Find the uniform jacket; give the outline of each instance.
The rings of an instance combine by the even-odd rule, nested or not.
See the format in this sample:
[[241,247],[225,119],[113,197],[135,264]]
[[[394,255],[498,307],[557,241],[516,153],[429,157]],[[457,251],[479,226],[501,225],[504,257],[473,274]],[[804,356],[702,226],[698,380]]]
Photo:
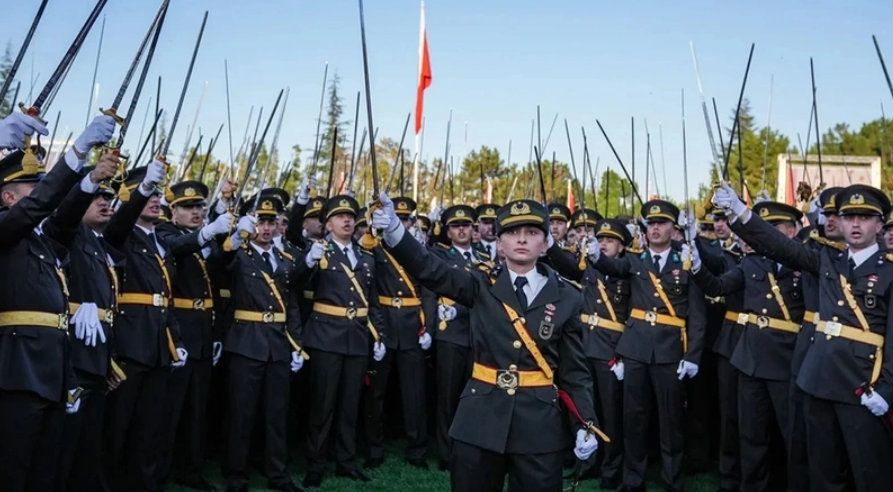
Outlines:
[[[337,244],[330,240],[323,259],[313,268],[309,268],[303,260],[298,262],[298,275],[303,288],[314,292],[313,302],[343,308],[368,308],[368,317],[357,316],[352,319],[342,316],[334,316],[313,311],[309,314],[304,333],[305,344],[309,348],[349,356],[366,356],[371,354],[373,340],[368,326],[370,322],[381,337],[386,338],[385,323],[378,300],[375,259],[372,253],[361,249],[357,243],[352,244],[357,263],[352,269],[351,263]],[[355,281],[361,290],[357,291]],[[350,273],[344,270],[345,265]]]
[[564,425],[556,386],[570,395],[584,419],[596,422],[591,394],[593,384],[586,365],[582,341],[581,292],[544,265],[537,265],[539,272],[549,278],[542,289],[531,301],[526,311],[521,309],[508,271],[500,266],[487,273],[479,268],[455,268],[420,245],[406,232],[400,242],[390,249],[395,258],[421,283],[439,295],[448,297],[469,308],[473,335],[473,355],[475,363],[504,371],[514,364],[519,371],[539,371],[536,360],[522,343],[504,308],[504,303],[525,318],[527,331],[554,374],[554,386],[538,387],[520,387],[515,390],[502,389],[491,383],[471,379],[464,388],[450,432],[452,438],[498,453],[535,454],[557,452],[570,447],[573,432]]
[[[379,298],[384,297],[393,299],[416,298],[421,302],[420,306],[410,307],[394,304],[401,301],[380,302],[384,323],[384,340],[388,350],[420,350],[419,337],[425,332],[433,337],[437,313],[437,298],[432,292],[424,288],[415,280],[410,277],[399,263],[395,262],[381,246],[373,249],[375,261],[375,276]],[[412,290],[407,286],[412,284]]]
[[[727,309],[726,300],[723,296],[711,296],[707,295],[705,298],[706,314],[706,326],[705,339],[704,343],[706,347],[714,347],[721,333],[724,322]],[[706,257],[711,259],[705,261],[716,263],[713,267],[719,267],[725,263],[723,259],[724,243],[721,239],[716,238],[713,233],[701,233],[693,242],[701,255],[702,263]]]
[[[626,324],[629,315],[630,291],[630,284],[628,280],[604,275],[592,266],[590,262],[585,261],[583,271],[579,267],[579,257],[560,247],[556,243],[548,251],[548,257],[551,263],[560,274],[582,284],[583,302],[582,312],[590,316],[594,314],[601,319],[612,320],[611,309],[618,324]],[[622,333],[584,323],[584,342],[586,357],[609,362],[616,357],[616,348]],[[598,285],[600,281],[604,289],[604,296]]]
[[759,245],[771,258],[793,268],[814,274],[818,284],[817,294],[820,319],[835,321],[850,327],[861,328],[859,321],[847,301],[840,280],[841,274],[847,279],[856,302],[862,311],[871,331],[885,338],[884,346],[880,351],[873,345],[817,332],[813,336],[797,378],[797,384],[805,391],[813,396],[843,403],[861,404],[855,390],[870,382],[876,358],[883,356],[880,377],[874,388],[886,401],[893,402],[893,317],[888,315],[893,294],[893,262],[883,249],[857,267],[851,276],[848,265],[848,252],[828,247],[817,250],[790,239],[752,213],[746,225],[737,220],[733,227],[750,244]]
[[666,252],[669,256],[660,272],[656,272],[649,249],[637,255],[628,254],[621,258],[612,259],[602,255],[595,264],[596,268],[608,275],[629,279],[631,286],[630,308],[670,315],[669,311],[657,292],[648,273],[655,274],[677,316],[686,320],[687,349],[685,351],[680,327],[658,324],[652,325],[647,321],[630,318],[617,347],[617,354],[642,362],[662,364],[677,363],[683,359],[699,365],[703,349],[706,326],[704,293],[690,279],[690,273],[683,270],[683,261],[679,250],[675,246]]
[[[175,271],[175,265],[170,247],[156,230],[156,238],[166,252],[162,259],[146,233],[134,225],[149,199],[139,191],[135,191],[128,202],[122,205],[107,225],[104,234],[107,243],[122,252],[127,260],[117,268],[122,293],[160,294],[171,301],[173,292],[170,287]],[[167,331],[177,347],[182,347],[178,325],[170,308],[119,303],[115,319],[116,334],[114,348],[116,355],[151,367],[168,366],[172,360]]]
[[[470,327],[470,320],[468,308],[460,304],[454,304],[453,307],[457,310],[455,319],[448,321],[442,321],[438,319],[434,338],[439,342],[443,342],[470,348],[472,344],[472,333]],[[460,252],[453,247],[438,242],[428,250],[454,268],[472,268],[476,262],[484,262],[489,261],[486,255],[472,248],[472,261],[468,262]],[[449,303],[454,300],[438,296],[437,303]]]
[[[11,311],[32,311],[57,314],[64,318],[68,313],[68,301],[62,268],[67,265],[67,253],[61,245],[44,235],[39,235],[33,230],[59,206],[71,188],[77,185],[81,177],[61,161],[50,171],[29,196],[23,198],[13,207],[0,210],[0,293],[0,313]],[[0,389],[8,391],[29,391],[51,401],[65,401],[67,391],[78,386],[70,365],[67,323],[63,318],[61,329],[31,326],[12,326],[0,327]]]
[[[745,327],[737,323],[737,314],[744,311],[744,290],[739,290],[725,294],[724,299],[725,313],[713,340],[712,351],[730,360]],[[704,267],[714,276],[719,276],[737,267],[743,257],[736,243],[729,249],[723,248],[718,257],[713,249],[704,248],[699,250]],[[708,323],[708,333],[716,328],[716,324]],[[728,314],[733,315],[730,320]],[[708,296],[707,303],[711,302]]]

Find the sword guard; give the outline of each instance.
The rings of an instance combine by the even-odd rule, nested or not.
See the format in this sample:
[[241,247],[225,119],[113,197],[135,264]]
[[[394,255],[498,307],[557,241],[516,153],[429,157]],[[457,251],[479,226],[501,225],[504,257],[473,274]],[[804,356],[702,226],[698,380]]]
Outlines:
[[19,107],[23,113],[34,118],[43,125],[46,126],[48,122],[40,117],[40,108],[35,106],[27,107],[23,103],[19,103]]
[[119,126],[123,126],[126,120],[117,115],[115,108],[105,109],[100,108],[101,113],[106,116],[112,117]]

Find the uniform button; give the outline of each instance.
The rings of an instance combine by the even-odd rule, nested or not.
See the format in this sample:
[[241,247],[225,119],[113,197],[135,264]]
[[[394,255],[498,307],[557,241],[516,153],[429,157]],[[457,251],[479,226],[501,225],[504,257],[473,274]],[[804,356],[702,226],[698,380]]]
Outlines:
[[765,308],[762,309],[762,314],[767,314],[767,309]]
[[353,291],[356,290],[352,287],[351,286],[349,290],[351,291]]
[[471,393],[475,394],[473,393],[476,393],[476,389],[472,389],[471,392]]
[[826,338],[826,340],[830,341],[833,337],[831,335],[827,335]]
[[874,360],[875,359],[875,355],[874,354],[870,354],[869,357],[870,360]]
[[659,297],[659,295],[656,291],[653,295],[655,297]]
[[522,346],[522,342],[517,340],[513,342],[513,347],[516,349],[520,349]]
[[349,305],[352,306],[355,304],[351,301],[350,303],[349,301]]
[[509,389],[508,388],[507,393],[510,396],[514,396],[516,392],[516,390],[514,389]]
[[603,303],[602,302],[601,298],[600,300],[599,298],[596,302],[599,304]]
[[44,255],[39,255],[39,257],[41,260],[45,259]]
[[143,249],[142,252],[145,253],[148,251],[145,249]]
[[811,343],[814,342],[815,338],[814,336],[812,337],[810,337],[810,341]]
[[837,305],[840,306],[844,306],[844,301],[842,300],[838,300]]
[[398,296],[402,296],[403,295],[402,291],[398,291],[397,294]]
[[836,322],[840,319],[836,316],[834,316],[833,318],[832,316],[832,321]]
[[517,365],[513,364],[509,366],[509,370],[512,371],[517,371]]
[[399,280],[402,284],[404,281],[401,277]]

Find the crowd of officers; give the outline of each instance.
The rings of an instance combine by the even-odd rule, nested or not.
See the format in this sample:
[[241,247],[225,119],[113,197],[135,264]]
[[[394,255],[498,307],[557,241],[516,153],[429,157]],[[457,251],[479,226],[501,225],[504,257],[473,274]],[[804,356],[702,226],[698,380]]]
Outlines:
[[[567,458],[581,462],[572,478],[600,478],[603,490],[645,491],[647,462],[657,454],[665,489],[682,492],[686,465],[718,458],[720,491],[893,491],[892,419],[888,402],[893,401],[893,358],[887,343],[893,276],[891,205],[884,192],[864,185],[825,189],[810,203],[807,228],[800,209],[768,200],[747,207],[726,183],[714,190],[713,205],[699,221],[665,200],[643,203],[640,217],[604,218],[594,209],[517,200],[508,204],[454,205],[423,217],[412,199],[381,195],[369,213],[349,194],[314,197],[315,180],[308,176],[294,194],[272,187],[240,200],[232,183],[224,182],[217,197],[200,181],[167,182],[167,164],[158,160],[120,175],[117,155],[105,153],[94,167],[84,166],[91,152],[109,143],[116,123],[108,116],[97,117],[49,171],[41,163],[43,148],[24,148],[25,136],[47,130],[27,114],[11,114],[0,126],[0,226],[0,491],[160,491],[173,481],[199,490],[215,490],[203,475],[209,437],[217,444],[228,492],[247,491],[252,455],[258,455],[270,489],[300,491],[288,470],[290,429],[296,414],[307,423],[305,488],[319,487],[331,461],[338,476],[366,483],[385,459],[386,394],[399,393],[407,464],[428,469],[428,414],[435,421],[434,456],[457,491],[501,491],[507,475],[510,491],[560,491]],[[358,463],[358,441],[369,445],[364,463]]]

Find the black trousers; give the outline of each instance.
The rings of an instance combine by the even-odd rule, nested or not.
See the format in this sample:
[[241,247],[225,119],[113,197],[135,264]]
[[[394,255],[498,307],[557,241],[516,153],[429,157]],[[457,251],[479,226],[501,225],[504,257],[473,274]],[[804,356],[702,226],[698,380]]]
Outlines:
[[101,453],[107,386],[106,378],[99,376],[76,371],[79,385],[84,391],[81,396],[81,402],[78,412],[64,416],[62,440],[59,463],[56,479],[56,492],[92,492],[100,490]]
[[202,479],[201,470],[205,457],[206,411],[209,397],[212,368],[212,358],[201,360],[188,359],[185,366],[170,373],[165,408],[165,422],[164,426],[166,434],[160,461],[159,479],[163,481],[168,478],[173,469],[182,478],[194,481]]
[[311,407],[308,437],[308,471],[322,473],[326,462],[328,436],[336,426],[335,459],[339,470],[349,472],[355,470],[356,446],[356,431],[363,380],[368,366],[368,356],[349,356],[315,350],[311,354]]
[[732,491],[739,490],[741,482],[741,458],[739,432],[739,416],[738,397],[739,371],[731,364],[730,360],[718,354],[717,378],[720,413],[719,488]]
[[167,382],[172,367],[150,367],[128,360],[124,364],[128,379],[108,395],[103,450],[105,472],[111,492],[134,490],[154,491],[159,489],[158,474],[159,453],[163,439],[164,412]]
[[666,484],[676,490],[683,490],[684,484],[683,470],[684,440],[683,422],[684,386],[676,373],[679,364],[652,364],[626,359],[624,363],[625,367],[624,392],[624,431],[625,445],[624,468],[624,485],[630,488],[640,487],[644,485],[648,454],[648,427],[653,409],[652,398],[655,398],[658,416],[660,448],[662,459],[661,477]]
[[618,380],[608,365],[608,361],[588,358],[588,365],[594,381],[595,399],[597,416],[604,432],[610,437],[612,443],[600,443],[599,452],[594,454],[584,466],[588,470],[596,464],[596,456],[601,454],[601,475],[603,479],[612,480],[621,478],[622,472],[624,444],[623,423],[623,382]]
[[47,400],[32,392],[0,390],[0,489],[4,492],[43,492],[52,490],[58,463],[60,443],[63,430],[64,404]]
[[796,379],[793,375],[789,385],[789,417],[787,433],[789,446],[788,453],[788,487],[791,492],[809,492],[810,486],[805,407],[805,393],[796,383]]
[[563,452],[539,454],[500,454],[460,441],[454,441],[452,445],[452,454],[450,468],[450,482],[452,492],[502,492],[506,475],[508,475],[508,492],[562,492],[562,474]]
[[396,364],[399,379],[405,431],[407,442],[407,459],[421,459],[425,457],[427,447],[425,387],[426,370],[425,353],[419,346],[409,350],[389,350],[381,361],[369,361],[369,367],[372,371],[371,384],[366,393],[366,427],[370,458],[383,458],[384,447],[383,411],[386,391],[392,367]]
[[775,381],[751,377],[743,373],[739,375],[739,429],[741,452],[742,492],[770,490],[770,434],[772,419],[776,420],[779,429],[788,429],[789,401],[789,381]]
[[228,440],[226,448],[226,464],[224,469],[228,486],[237,488],[248,483],[247,461],[257,410],[261,404],[264,411],[263,424],[265,443],[265,473],[272,487],[292,483],[286,468],[288,459],[287,434],[287,415],[290,385],[290,361],[261,361],[230,353],[229,360],[228,403]]
[[449,460],[452,455],[452,440],[448,434],[459,402],[459,398],[472,373],[473,361],[471,349],[447,342],[438,341],[435,345],[437,394],[436,425],[437,448],[440,460]]
[[711,350],[704,350],[699,365],[697,377],[683,379],[683,385],[685,389],[684,422],[685,457],[687,469],[694,473],[700,473],[712,471],[712,464],[714,457],[713,451],[718,448],[719,438],[719,413],[717,379],[717,367],[719,355]]
[[888,492],[893,490],[893,443],[891,439],[890,429],[885,421],[886,417],[876,417],[864,406],[838,403],[833,401],[817,398],[807,394],[805,400],[811,491],[816,492],[835,492],[848,490],[848,474],[852,477],[858,492]]

